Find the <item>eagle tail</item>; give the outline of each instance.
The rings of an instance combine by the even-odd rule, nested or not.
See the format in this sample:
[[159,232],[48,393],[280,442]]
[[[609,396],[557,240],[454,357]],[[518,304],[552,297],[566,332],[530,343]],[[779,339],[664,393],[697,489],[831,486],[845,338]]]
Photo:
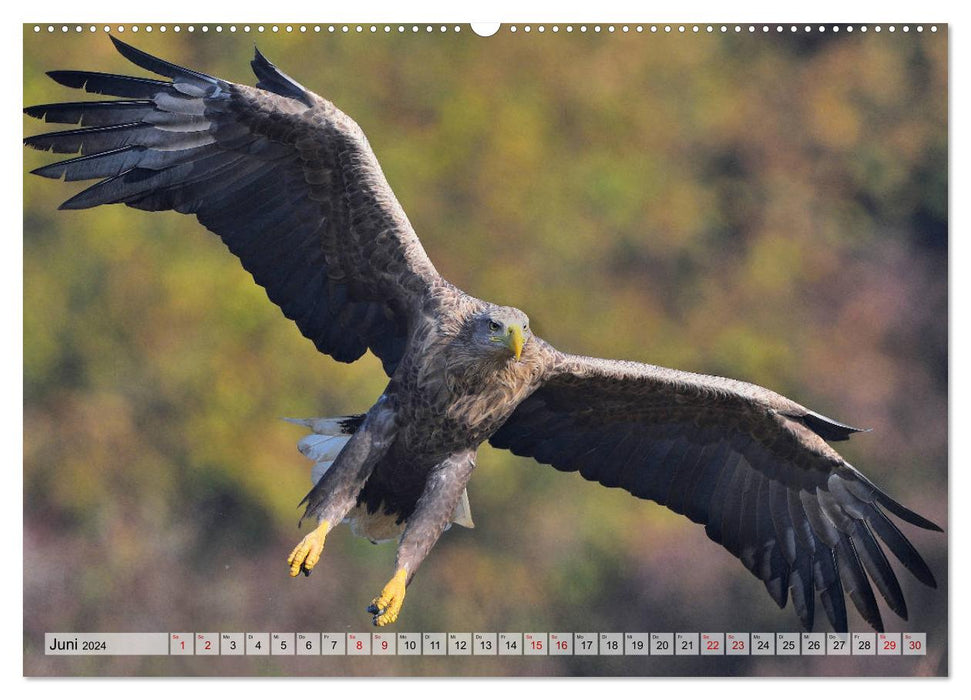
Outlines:
[[284,418],[287,422],[305,426],[313,432],[301,439],[297,445],[299,451],[314,463],[311,474],[312,481],[315,485],[331,466],[351,437],[364,420],[364,414],[344,416],[328,418],[308,418],[304,419]]

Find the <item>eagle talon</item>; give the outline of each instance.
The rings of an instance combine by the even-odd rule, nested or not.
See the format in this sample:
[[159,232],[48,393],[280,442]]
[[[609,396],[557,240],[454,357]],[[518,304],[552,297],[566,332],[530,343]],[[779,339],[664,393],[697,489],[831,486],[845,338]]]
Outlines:
[[379,596],[375,598],[367,608],[367,612],[372,614],[372,624],[381,627],[392,623],[397,620],[405,596],[407,579],[407,571],[403,568],[398,570],[394,576],[384,588]]
[[312,532],[305,536],[289,555],[287,561],[290,566],[290,577],[296,577],[302,572],[305,576],[309,576],[313,568],[319,561],[330,526],[328,521],[323,520]]

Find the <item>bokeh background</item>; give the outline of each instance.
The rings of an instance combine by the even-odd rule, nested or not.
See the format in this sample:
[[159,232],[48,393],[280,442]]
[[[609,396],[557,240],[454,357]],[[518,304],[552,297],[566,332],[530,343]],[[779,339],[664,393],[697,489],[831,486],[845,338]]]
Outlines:
[[[844,445],[843,454],[901,502],[947,527],[947,32],[694,34],[522,31],[481,38],[469,31],[344,32],[219,32],[125,31],[123,38],[161,57],[234,81],[249,82],[253,44],[305,86],[331,99],[363,126],[393,188],[441,273],[471,294],[525,309],[537,333],[563,350],[653,363],[758,382],[839,420],[874,429]],[[338,658],[44,657],[44,631],[370,631],[365,607],[390,576],[395,551],[336,530],[313,577],[289,580],[284,557],[302,534],[296,527],[310,466],[294,448],[303,431],[278,419],[365,411],[387,382],[372,355],[348,367],[318,354],[217,240],[190,218],[110,206],[83,212],[55,211],[79,186],[24,176],[24,645],[26,674],[531,675],[930,675],[947,673],[948,537],[903,526],[936,573],[939,590],[928,590],[897,566],[912,615],[906,623],[882,607],[888,630],[928,632],[928,656],[913,658],[756,657]],[[469,490],[476,529],[454,528],[443,537],[411,586],[397,631],[796,631],[799,623],[791,607],[778,611],[760,583],[698,526],[657,506],[484,446]],[[25,26],[25,104],[86,98],[46,79],[45,70],[69,68],[144,74],[116,53],[103,32],[38,33]],[[25,152],[25,172],[51,160],[49,153]],[[46,128],[25,116],[25,134]],[[851,610],[851,630],[869,629]],[[817,630],[829,629],[818,609]]]

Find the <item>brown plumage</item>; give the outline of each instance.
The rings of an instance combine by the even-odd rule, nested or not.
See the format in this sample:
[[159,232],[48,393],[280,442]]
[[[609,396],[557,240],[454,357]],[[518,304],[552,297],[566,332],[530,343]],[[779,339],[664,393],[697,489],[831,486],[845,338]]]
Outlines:
[[[319,464],[304,516],[321,524],[291,555],[292,574],[312,570],[330,526],[350,517],[361,534],[377,539],[401,534],[395,576],[371,607],[376,625],[395,621],[407,583],[449,522],[462,522],[464,488],[474,469],[476,449],[483,441],[665,505],[699,523],[761,580],[780,607],[791,598],[803,626],[812,627],[817,595],[834,629],[846,630],[845,592],[872,627],[883,628],[871,581],[894,612],[906,618],[904,597],[883,545],[924,584],[936,585],[926,563],[883,511],[924,529],[940,529],[887,496],[829,446],[857,432],[766,389],[746,383],[639,364],[566,355],[531,334],[525,313],[472,298],[443,279],[429,260],[359,127],[329,102],[301,87],[258,53],[252,64],[259,81],[256,88],[234,84],[162,61],[112,38],[122,55],[170,81],[74,71],[51,72],[57,83],[124,99],[28,107],[28,115],[83,128],[28,137],[27,146],[81,156],[37,169],[39,176],[100,181],[61,205],[69,210],[117,202],[152,211],[170,209],[191,214],[222,239],[271,298],[321,352],[348,363],[371,349],[391,379],[382,395],[365,416],[305,422],[315,431],[300,447]],[[337,435],[340,453],[324,446]]]

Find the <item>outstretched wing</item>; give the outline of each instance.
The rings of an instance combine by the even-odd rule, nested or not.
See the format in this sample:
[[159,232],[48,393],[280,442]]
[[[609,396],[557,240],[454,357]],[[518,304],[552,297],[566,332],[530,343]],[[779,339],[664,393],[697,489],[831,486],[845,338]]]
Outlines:
[[641,498],[651,499],[704,525],[709,537],[726,548],[763,582],[778,606],[784,607],[790,595],[803,626],[812,629],[816,591],[834,630],[847,631],[844,590],[868,623],[882,631],[882,622],[868,575],[894,612],[906,619],[907,611],[901,588],[877,538],[924,584],[936,586],[933,576],[918,552],[885,514],[883,509],[920,528],[941,529],[893,500],[838,455],[825,440],[844,440],[859,429],[836,423],[762,387],[719,377],[705,376],[641,364],[565,355],[550,349],[551,369],[545,383],[520,405],[490,443],[610,487],[621,487]]
[[134,64],[171,80],[159,80],[80,71],[54,71],[48,74],[61,85],[124,99],[27,107],[26,114],[61,124],[79,124],[82,128],[28,137],[24,143],[34,148],[82,155],[37,169],[36,175],[71,180],[101,180],[61,205],[66,210],[116,203],[153,211],[170,209],[195,215],[204,226],[219,235],[267,294],[320,350],[343,362],[353,362],[370,347],[391,375],[403,353],[410,322],[433,287],[443,284],[390,188],[360,127],[331,103],[310,92],[277,69],[258,52],[251,64],[259,80],[256,88],[234,84],[160,60],[112,38],[119,51]]

